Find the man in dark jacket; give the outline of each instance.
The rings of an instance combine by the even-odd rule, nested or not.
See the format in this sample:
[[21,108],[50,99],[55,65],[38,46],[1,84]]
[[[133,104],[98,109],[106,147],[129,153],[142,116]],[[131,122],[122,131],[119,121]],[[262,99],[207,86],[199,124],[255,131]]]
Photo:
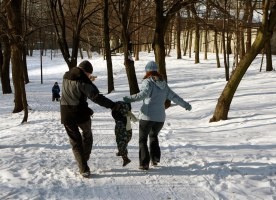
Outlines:
[[[90,169],[87,163],[89,159],[91,152],[92,147],[93,139],[91,128],[91,115],[93,115],[93,111],[88,107],[87,98],[91,100],[101,106],[115,110],[119,109],[119,104],[115,103],[101,94],[99,92],[98,88],[94,85],[90,79],[93,71],[93,67],[89,61],[82,61],[78,67],[73,67],[70,71],[66,72],[63,78],[62,92],[61,103],[61,123],[64,124],[65,129],[69,137],[70,144],[71,144],[73,153],[77,162],[80,172],[83,177],[90,177]],[[79,128],[83,131],[80,134]]]

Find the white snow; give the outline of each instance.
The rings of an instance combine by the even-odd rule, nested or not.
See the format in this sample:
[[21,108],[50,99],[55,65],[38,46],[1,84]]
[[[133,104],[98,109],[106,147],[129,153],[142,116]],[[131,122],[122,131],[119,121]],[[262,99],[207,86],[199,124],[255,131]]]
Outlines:
[[[248,70],[239,86],[231,105],[229,116],[229,120],[209,123],[214,111],[218,99],[226,83],[224,75],[224,68],[217,68],[214,54],[209,54],[207,61],[201,56],[200,64],[194,64],[194,59],[186,57],[177,60],[174,52],[166,60],[166,65],[169,85],[177,93],[193,105],[193,109],[189,112],[178,106],[173,106],[166,111],[167,117],[165,124],[159,136],[162,154],[160,165],[146,172],[138,169],[138,123],[132,124],[133,132],[133,137],[129,145],[129,156],[132,161],[128,166],[122,168],[122,159],[114,154],[117,152],[114,133],[114,121],[109,110],[94,104],[90,100],[89,105],[95,112],[92,122],[94,141],[92,153],[89,163],[92,173],[92,178],[86,179],[80,176],[64,129],[60,122],[59,102],[51,102],[51,88],[56,80],[61,87],[63,73],[68,69],[61,56],[54,57],[51,61],[50,55],[43,56],[43,84],[41,84],[40,63],[40,56],[28,57],[28,66],[30,83],[26,85],[28,103],[30,107],[28,122],[21,125],[23,113],[12,114],[13,106],[13,94],[2,95],[2,87],[0,92],[0,199],[40,200],[45,199],[67,199],[140,200],[157,199],[164,200],[239,199],[253,199],[276,200],[276,194],[276,90],[275,85],[276,75],[275,71],[269,72],[259,71],[261,63],[261,54],[256,58]],[[106,64],[102,57],[95,55],[91,61],[94,67],[94,74],[98,76],[95,82],[101,92],[114,101],[122,100],[122,97],[129,94],[128,84],[122,55],[113,57],[115,89],[111,94],[107,94],[107,71]],[[141,52],[139,61],[135,61],[135,68],[140,86],[144,71],[144,67],[148,60],[154,60],[154,53]],[[134,113],[138,114],[141,102],[132,103]],[[276,67],[276,57],[273,56],[273,66]]]

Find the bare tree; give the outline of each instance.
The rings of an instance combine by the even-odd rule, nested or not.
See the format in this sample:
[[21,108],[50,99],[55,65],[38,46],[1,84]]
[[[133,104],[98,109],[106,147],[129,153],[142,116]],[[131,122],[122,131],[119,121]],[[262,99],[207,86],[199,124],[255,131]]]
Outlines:
[[10,83],[10,59],[11,55],[9,41],[8,42],[8,38],[6,35],[1,37],[3,42],[2,42],[4,46],[4,50],[2,53],[2,46],[0,41],[0,52],[1,56],[0,61],[0,72],[1,76],[2,90],[3,94],[8,94],[12,93],[12,91]]
[[0,1],[0,73],[1,77],[2,93],[4,94],[8,94],[12,93],[12,91],[10,83],[10,56],[11,56],[9,40],[7,34],[8,28],[6,14],[6,6],[5,2]]
[[218,32],[216,28],[215,27],[214,34],[214,43],[216,56],[217,68],[220,68],[221,67],[220,63],[219,54],[218,42],[217,38],[218,36]]
[[114,90],[114,86],[113,71],[111,53],[110,44],[110,40],[109,31],[110,33],[109,26],[109,5],[108,0],[104,0],[104,11],[103,9],[104,20],[103,25],[104,23],[104,41],[106,60],[107,65],[108,83],[108,93],[109,93]]
[[11,49],[11,54],[12,72],[15,94],[15,100],[14,98],[15,106],[13,112],[14,113],[20,112],[24,109],[24,116],[22,122],[27,122],[28,116],[28,110],[26,94],[25,87],[23,71],[22,48],[23,50],[22,29],[21,12],[22,0],[6,0],[6,5],[8,24],[9,30],[11,31],[8,36],[9,36]]
[[[229,59],[228,42],[229,36],[228,38],[229,30],[228,31],[229,23],[229,18],[224,12],[223,19],[223,26],[222,37],[223,53],[224,59],[225,77],[227,82],[229,79]],[[226,13],[227,7],[227,0],[224,0],[224,10]]]
[[269,40],[265,42],[267,43],[265,45],[266,59],[266,71],[271,71],[273,70],[272,61],[271,45],[271,41]]
[[[83,28],[89,20],[92,15],[97,12],[102,10],[102,6],[101,8],[97,2],[92,10],[93,5],[89,4],[87,0],[78,0],[80,1],[70,0],[66,1],[60,0],[47,0],[50,9],[52,20],[54,25],[58,43],[63,56],[65,61],[70,69],[73,67],[77,66],[78,51],[81,38],[81,32]],[[71,46],[71,54],[69,49]],[[71,45],[69,44],[71,41]]]
[[200,63],[200,57],[199,59],[200,49],[200,28],[198,23],[196,21],[195,28],[195,37],[194,42],[195,40],[194,45],[195,60],[195,64]]
[[181,36],[181,19],[180,12],[177,12],[176,17],[177,18],[176,21],[176,35],[177,51],[177,59],[181,59],[182,58],[181,49],[181,38],[180,40]]
[[[253,12],[256,7],[257,3],[258,0],[253,0],[255,1],[245,1],[245,11],[244,18],[243,22],[246,23],[246,47],[245,52],[249,51],[251,47],[252,29],[252,25],[251,27],[253,16]],[[244,55],[243,53],[242,55]]]
[[200,57],[199,59],[200,49],[200,21],[204,21],[198,16],[195,5],[190,5],[189,7],[193,14],[193,17],[195,22],[194,27],[195,31],[194,46],[195,62],[195,64],[200,63]]
[[165,80],[167,80],[166,66],[165,61],[165,44],[164,40],[166,31],[169,25],[171,20],[180,9],[191,4],[198,2],[197,0],[193,0],[187,1],[183,0],[170,2],[166,2],[163,0],[155,0],[155,4],[156,8],[155,13],[155,21],[156,25],[155,30],[153,43],[152,45],[154,50],[155,56],[155,60],[158,64],[158,69],[160,73],[164,76]]
[[139,89],[135,70],[134,61],[131,54],[131,32],[131,28],[130,24],[132,17],[130,10],[132,4],[132,0],[123,0],[116,3],[116,2],[112,1],[114,10],[116,11],[118,19],[119,19],[121,31],[121,37],[124,55],[124,63],[128,80],[130,90],[130,94],[135,94],[139,92]]
[[263,12],[262,23],[259,29],[258,28],[258,33],[256,38],[250,49],[240,61],[226,85],[221,95],[218,100],[213,116],[210,120],[210,122],[215,122],[221,120],[227,120],[230,107],[233,97],[240,82],[250,65],[257,55],[263,48],[267,41],[271,40],[272,33],[276,23],[276,3],[270,11],[269,8],[270,0],[263,0]]

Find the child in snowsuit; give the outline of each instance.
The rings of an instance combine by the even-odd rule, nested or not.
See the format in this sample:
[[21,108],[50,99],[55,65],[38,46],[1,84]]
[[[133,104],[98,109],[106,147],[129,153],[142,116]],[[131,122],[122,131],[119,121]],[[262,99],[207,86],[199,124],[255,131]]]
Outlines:
[[55,82],[54,86],[52,88],[52,101],[56,101],[54,100],[59,101],[60,95],[60,88],[57,82]]
[[116,140],[118,151],[117,156],[122,156],[123,162],[123,166],[125,166],[132,161],[128,158],[128,153],[127,146],[132,136],[131,122],[129,121],[137,121],[136,117],[131,113],[131,107],[130,103],[120,102],[116,102],[121,105],[120,110],[116,111],[112,111],[112,115],[115,120],[115,132]]

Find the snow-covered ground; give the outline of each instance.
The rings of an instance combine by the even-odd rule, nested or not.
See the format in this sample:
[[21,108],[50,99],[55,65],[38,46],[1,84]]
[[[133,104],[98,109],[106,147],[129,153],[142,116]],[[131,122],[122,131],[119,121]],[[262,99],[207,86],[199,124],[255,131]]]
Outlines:
[[[209,54],[208,60],[201,59],[201,64],[194,64],[194,59],[186,57],[177,61],[174,53],[166,59],[168,79],[170,87],[192,105],[193,109],[189,112],[178,106],[173,106],[166,111],[167,119],[159,136],[162,154],[160,165],[147,171],[138,170],[138,124],[133,124],[133,137],[129,145],[129,156],[132,161],[128,166],[122,168],[122,159],[114,154],[117,152],[114,133],[114,121],[109,110],[90,102],[88,103],[95,112],[92,123],[94,139],[92,154],[89,163],[93,176],[89,179],[82,178],[79,174],[66,133],[60,122],[59,102],[51,102],[51,89],[56,80],[61,87],[63,73],[68,69],[61,57],[55,57],[51,60],[49,54],[43,57],[43,84],[41,84],[40,63],[40,56],[28,57],[28,66],[30,81],[26,86],[28,103],[31,108],[27,124],[21,124],[23,113],[12,114],[13,106],[13,94],[3,95],[0,87],[0,199],[37,199],[60,199],[145,200],[235,199],[239,200],[248,199],[276,200],[276,90],[275,86],[276,72],[259,72],[261,56],[257,57],[245,75],[234,97],[229,114],[229,120],[212,123],[208,123],[214,111],[218,99],[226,83],[224,76],[224,68],[217,69],[214,54]],[[91,60],[94,67],[94,74],[98,76],[95,82],[101,92],[114,101],[122,100],[122,97],[129,94],[127,79],[122,56],[113,56],[115,91],[107,95],[107,71],[105,61],[95,54]],[[136,72],[139,85],[144,74],[144,66],[150,60],[154,60],[154,54],[141,52],[139,61],[135,61]],[[141,102],[132,103],[134,113],[138,114]],[[273,56],[273,66],[276,67],[276,57]]]

